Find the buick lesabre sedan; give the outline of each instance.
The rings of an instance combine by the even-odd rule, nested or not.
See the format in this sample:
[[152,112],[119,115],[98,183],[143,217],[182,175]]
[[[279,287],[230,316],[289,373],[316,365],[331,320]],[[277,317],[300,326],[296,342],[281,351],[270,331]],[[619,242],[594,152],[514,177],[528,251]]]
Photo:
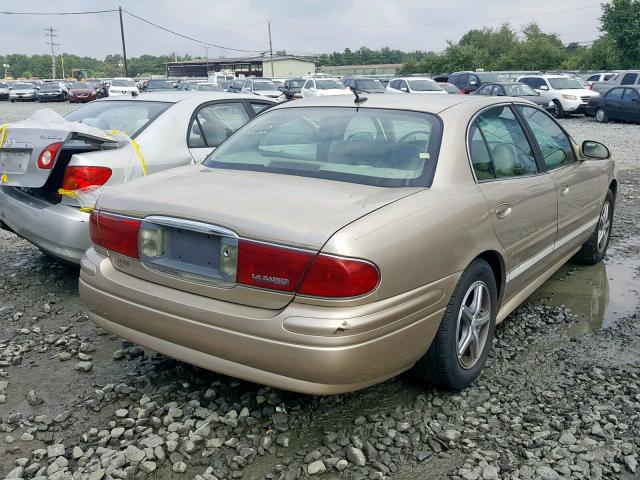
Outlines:
[[90,220],[93,244],[81,261],[80,290],[95,322],[118,335],[178,359],[232,376],[296,391],[325,394],[355,390],[382,381],[412,367],[427,381],[442,388],[461,389],[475,380],[485,362],[497,325],[572,256],[590,265],[601,260],[607,250],[617,187],[614,164],[605,145],[589,140],[578,147],[553,118],[529,101],[508,97],[381,95],[355,101],[353,96],[327,97],[288,103],[263,112],[227,140],[201,164],[161,173],[104,192]]

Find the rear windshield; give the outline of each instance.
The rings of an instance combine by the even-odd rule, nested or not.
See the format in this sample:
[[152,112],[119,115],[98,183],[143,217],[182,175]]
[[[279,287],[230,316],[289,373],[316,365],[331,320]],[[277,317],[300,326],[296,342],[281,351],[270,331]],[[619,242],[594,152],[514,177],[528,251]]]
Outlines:
[[253,89],[256,91],[273,91],[278,90],[278,88],[273,81],[254,81],[253,84]]
[[34,89],[34,86],[31,84],[16,84],[13,88],[13,89],[18,90],[27,90]]
[[441,86],[434,81],[426,79],[420,79],[418,80],[407,80],[407,81],[412,91],[440,91],[442,90]]
[[441,123],[433,114],[394,110],[342,107],[303,107],[281,109],[265,112],[237,132],[210,155],[204,163],[209,167],[263,172],[319,178],[385,187],[402,187],[429,186],[434,173],[441,136]]
[[508,80],[504,75],[494,73],[490,73],[486,72],[481,73],[475,72],[477,73],[473,73],[478,76],[482,82],[487,83],[500,82],[504,82]]
[[111,84],[112,86],[125,87],[135,87],[135,82],[131,80],[123,79],[114,79]]
[[355,81],[356,85],[356,88],[366,90],[382,90],[385,88],[380,81],[375,79],[359,79]]
[[172,103],[140,101],[135,100],[120,101],[107,101],[92,102],[70,112],[64,118],[69,121],[80,122],[104,130],[115,130],[123,132],[132,137],[138,134],[148,124],[169,107]]
[[322,79],[323,80],[317,79],[316,82],[316,88],[319,89],[323,90],[332,89],[345,89],[346,87],[340,82],[336,80]]
[[73,89],[80,90],[84,89],[85,90],[94,88],[91,84],[78,82],[77,83],[73,83],[70,87],[73,91]]
[[165,80],[150,80],[148,83],[147,88],[173,90],[173,84]]
[[201,91],[210,91],[219,92],[223,91],[223,85],[221,84],[214,84],[204,83],[202,84],[197,84],[196,86],[196,90]]

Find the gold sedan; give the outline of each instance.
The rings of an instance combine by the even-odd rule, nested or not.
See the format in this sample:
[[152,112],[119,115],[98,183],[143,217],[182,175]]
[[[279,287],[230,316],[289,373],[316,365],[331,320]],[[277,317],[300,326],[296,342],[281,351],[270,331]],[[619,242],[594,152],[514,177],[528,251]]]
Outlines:
[[427,381],[443,388],[460,389],[475,381],[485,363],[497,323],[503,320],[570,257],[592,265],[604,257],[609,240],[617,188],[614,164],[605,145],[588,140],[579,147],[547,113],[525,100],[507,97],[372,95],[368,100],[346,96],[302,100],[266,110],[225,142],[201,164],[159,173],[104,192],[91,219],[92,246],[81,263],[80,291],[95,323],[127,339],[183,361],[243,379],[307,393],[328,394],[356,390],[384,380],[412,367]]

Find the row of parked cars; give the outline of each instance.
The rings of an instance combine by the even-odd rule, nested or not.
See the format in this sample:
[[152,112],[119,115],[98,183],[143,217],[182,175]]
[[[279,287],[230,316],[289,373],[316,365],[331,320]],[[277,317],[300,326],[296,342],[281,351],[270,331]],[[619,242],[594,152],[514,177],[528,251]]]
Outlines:
[[55,101],[84,102],[108,96],[111,84],[101,80],[74,81],[70,82],[57,80],[49,81],[16,81],[8,82],[0,81],[0,100],[8,100],[12,102],[21,101],[31,101],[44,102]]
[[[607,251],[617,191],[616,169],[606,146],[592,140],[577,144],[546,110],[518,97],[447,95],[433,79],[392,79],[381,94],[371,94],[370,84],[344,79],[357,95],[337,79],[310,77],[299,87],[311,97],[291,102],[245,92],[155,92],[88,103],[50,122],[40,117],[40,126],[10,124],[5,132],[12,142],[0,146],[0,226],[25,238],[50,256],[80,265],[80,292],[94,322],[117,335],[178,359],[238,378],[308,393],[329,394],[360,389],[412,368],[430,384],[449,389],[462,389],[478,377],[492,346],[495,327],[570,257],[591,265],[601,260]],[[316,95],[326,82],[341,95]],[[109,134],[113,130],[126,133],[135,143]]]

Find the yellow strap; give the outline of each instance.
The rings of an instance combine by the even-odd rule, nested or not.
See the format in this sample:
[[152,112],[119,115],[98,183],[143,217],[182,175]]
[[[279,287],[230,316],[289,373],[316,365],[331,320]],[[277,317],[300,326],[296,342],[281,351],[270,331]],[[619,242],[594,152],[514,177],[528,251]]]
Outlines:
[[90,213],[94,211],[94,208],[92,207],[84,207],[80,208],[80,210],[81,212]]
[[61,188],[59,189],[58,190],[58,194],[63,195],[69,196],[69,197],[77,199],[79,198],[79,196],[75,191],[71,190],[66,190]]
[[8,183],[8,177],[6,173],[3,173],[0,177],[0,183]]
[[134,150],[140,162],[143,174],[143,175],[147,176],[147,166],[139,144],[133,139],[129,137],[126,133],[116,130],[111,130],[106,132],[108,136],[113,136],[119,134],[123,135],[128,138],[129,142]]
[[[6,140],[6,135],[8,124],[4,124],[0,126],[0,148],[2,148],[3,147]],[[8,183],[8,177],[6,173],[2,173],[0,177],[0,184]]]

